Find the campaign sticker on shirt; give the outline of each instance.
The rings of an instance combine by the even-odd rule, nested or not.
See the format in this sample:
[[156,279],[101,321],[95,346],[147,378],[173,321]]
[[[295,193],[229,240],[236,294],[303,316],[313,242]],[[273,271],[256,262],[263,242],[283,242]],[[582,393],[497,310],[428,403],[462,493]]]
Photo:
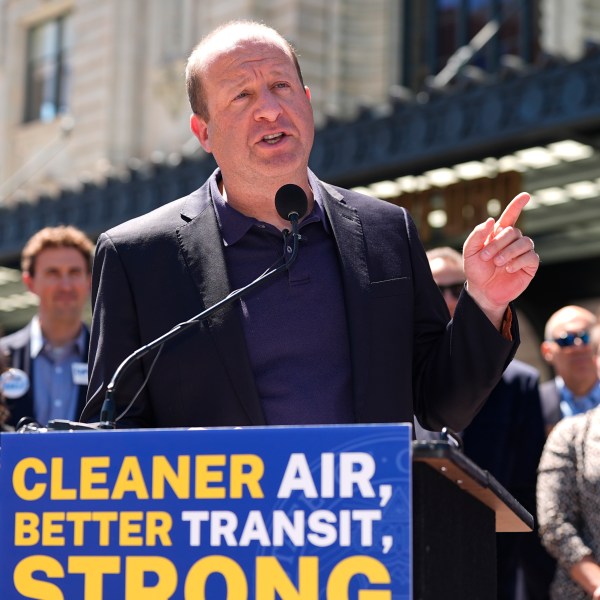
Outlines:
[[72,363],[72,377],[74,385],[88,385],[88,364],[81,362]]
[[30,385],[30,381],[26,372],[16,368],[11,368],[0,375],[0,387],[4,395],[8,399],[18,399],[25,395],[29,389]]

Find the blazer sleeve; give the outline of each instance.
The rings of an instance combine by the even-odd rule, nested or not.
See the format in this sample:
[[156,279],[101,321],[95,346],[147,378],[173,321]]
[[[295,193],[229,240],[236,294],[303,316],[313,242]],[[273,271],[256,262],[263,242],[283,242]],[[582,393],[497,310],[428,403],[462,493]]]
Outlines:
[[407,233],[411,250],[413,289],[413,360],[414,412],[423,428],[439,431],[446,426],[458,431],[465,429],[470,423],[501,378],[503,372],[514,356],[519,343],[518,325],[515,312],[512,306],[513,319],[511,331],[512,340],[505,339],[466,291],[462,291],[453,317],[450,321],[446,305],[433,279],[427,258],[411,218],[407,217]]
[[[89,381],[87,402],[82,412],[81,420],[85,422],[94,422],[99,420],[107,386],[124,358],[138,349],[142,344],[139,335],[137,310],[128,278],[112,239],[106,234],[102,234],[98,240],[94,263],[92,282],[92,303],[94,310],[90,341],[89,363],[92,367]],[[151,426],[153,419],[144,384],[146,374],[143,362],[138,360],[125,370],[116,389],[114,400],[118,411],[117,418],[124,410],[128,410],[118,424],[123,427],[130,425],[137,427]],[[129,410],[125,409],[135,396],[135,401]]]

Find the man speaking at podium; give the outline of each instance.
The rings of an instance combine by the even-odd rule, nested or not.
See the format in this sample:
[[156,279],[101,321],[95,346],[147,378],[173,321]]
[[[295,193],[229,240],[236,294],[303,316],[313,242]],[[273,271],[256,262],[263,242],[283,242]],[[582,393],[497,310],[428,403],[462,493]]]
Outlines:
[[120,364],[133,352],[257,278],[289,252],[288,218],[277,211],[274,200],[280,187],[294,183],[305,192],[309,206],[300,221],[298,258],[282,273],[128,366],[114,391],[114,421],[118,427],[167,427],[412,422],[414,412],[428,429],[464,429],[498,381],[518,346],[518,327],[509,303],[522,293],[537,270],[539,260],[532,243],[514,225],[529,196],[517,195],[497,221],[491,219],[475,228],[464,245],[465,286],[452,321],[431,273],[413,221],[403,208],[325,183],[307,168],[315,131],[309,89],[304,85],[295,50],[274,30],[259,23],[234,22],[217,29],[201,41],[188,60],[186,80],[192,110],[191,129],[204,149],[214,155],[218,168],[202,187],[191,194],[100,235],[93,274],[92,373],[82,421],[99,421],[107,387]]

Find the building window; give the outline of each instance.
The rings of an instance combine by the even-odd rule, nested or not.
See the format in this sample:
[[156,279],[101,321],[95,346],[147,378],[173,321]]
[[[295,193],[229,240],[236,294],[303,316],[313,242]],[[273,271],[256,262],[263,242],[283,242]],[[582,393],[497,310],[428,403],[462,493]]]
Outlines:
[[[426,82],[441,72],[459,49],[471,43],[484,28],[491,33],[485,43],[471,58],[468,63],[488,73],[496,73],[502,67],[502,55],[511,55],[526,63],[533,63],[539,55],[539,34],[537,28],[537,0],[405,0],[402,18],[403,42],[401,84],[413,90],[420,90]],[[492,29],[494,24],[498,26],[497,30]]]
[[38,24],[27,31],[26,95],[24,121],[51,121],[59,114],[67,112],[69,107],[69,95],[71,79],[71,19],[66,15]]

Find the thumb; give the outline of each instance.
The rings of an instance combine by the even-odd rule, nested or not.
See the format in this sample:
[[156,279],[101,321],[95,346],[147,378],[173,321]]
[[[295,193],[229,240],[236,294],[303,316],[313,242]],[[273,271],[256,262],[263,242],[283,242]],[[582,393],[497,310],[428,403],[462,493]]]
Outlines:
[[483,223],[475,227],[464,243],[463,250],[464,258],[468,258],[478,253],[486,244],[490,236],[493,232],[495,221],[494,219],[490,217]]

